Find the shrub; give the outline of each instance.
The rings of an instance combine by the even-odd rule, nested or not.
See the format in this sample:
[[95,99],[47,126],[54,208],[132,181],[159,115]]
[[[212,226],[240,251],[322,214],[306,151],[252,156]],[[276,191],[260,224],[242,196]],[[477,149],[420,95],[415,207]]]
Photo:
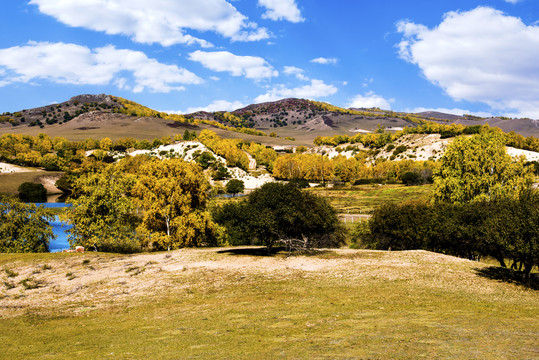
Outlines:
[[19,194],[19,199],[24,202],[46,202],[47,196],[47,192],[43,184],[37,183],[25,182],[19,186],[18,190]]
[[416,172],[410,171],[412,172],[407,172],[402,175],[401,178],[402,182],[407,186],[416,185],[420,185],[424,183],[424,180],[422,175]]

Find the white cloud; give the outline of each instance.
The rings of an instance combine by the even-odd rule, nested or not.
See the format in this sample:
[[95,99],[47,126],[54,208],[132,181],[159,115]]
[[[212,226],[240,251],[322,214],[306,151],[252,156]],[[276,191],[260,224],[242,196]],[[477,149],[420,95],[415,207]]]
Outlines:
[[521,1],[522,0],[504,0],[508,3],[515,4]]
[[207,106],[203,107],[191,107],[186,110],[183,114],[188,114],[200,111],[212,112],[219,111],[231,111],[239,109],[245,107],[246,105],[239,101],[230,102],[226,100],[216,100]]
[[268,92],[255,98],[255,102],[258,103],[274,101],[284,98],[301,98],[314,99],[335,94],[338,90],[335,86],[326,84],[321,80],[312,79],[310,84],[291,89],[287,88],[283,85],[279,85]]
[[74,1],[42,0],[30,0],[30,4],[38,5],[39,11],[55,18],[59,21],[70,26],[84,28],[109,34],[129,36],[135,42],[152,44],[157,43],[166,46],[177,44],[197,44],[204,47],[211,47],[210,43],[205,40],[190,35],[185,31],[190,30],[198,32],[211,31],[219,34],[234,41],[254,41],[268,38],[269,34],[266,28],[259,28],[255,23],[251,22],[233,6],[225,0],[154,0],[150,2],[143,0],[96,0]]
[[292,66],[285,66],[283,72],[284,74],[288,75],[292,75],[296,77],[298,79],[303,81],[307,81],[311,80],[304,74],[305,72],[303,69]]
[[258,5],[266,8],[267,10],[262,16],[262,18],[273,20],[275,21],[280,20],[287,20],[291,22],[296,23],[306,21],[301,15],[301,13],[296,4],[295,0],[258,0]]
[[406,21],[399,22],[397,28],[404,36],[399,45],[399,53],[402,58],[411,63],[418,65],[427,79],[444,90],[454,99],[486,103],[493,109],[507,112],[512,111],[523,116],[539,117],[539,41],[539,26],[532,26],[524,24],[521,19],[506,15],[500,11],[487,7],[480,7],[466,12],[448,12],[438,26],[432,29]]
[[348,103],[347,107],[352,108],[372,108],[376,107],[385,110],[391,110],[391,105],[389,104],[395,100],[391,99],[388,100],[379,95],[378,95],[371,91],[363,95],[359,94],[352,98],[350,102]]
[[214,52],[206,52],[198,50],[189,54],[189,59],[200,63],[205,67],[211,70],[219,72],[228,72],[235,76],[244,76],[251,79],[260,80],[273,77],[278,76],[278,72],[268,63],[262,57],[246,56],[239,56],[226,51]]
[[326,65],[336,64],[338,61],[338,59],[336,58],[328,58],[321,57],[313,59],[309,62]]
[[[203,81],[192,72],[174,65],[163,64],[154,59],[148,58],[143,52],[121,49],[116,49],[113,45],[94,49],[75,44],[38,42],[30,42],[25,45],[0,50],[0,68],[4,74],[0,80],[3,84],[18,82],[28,83],[40,79],[63,84],[88,85],[114,85],[121,89],[129,89],[135,92],[140,92],[146,89],[153,92],[169,92],[173,90],[183,90],[185,84],[198,84]],[[126,78],[127,73],[132,74],[132,80]]]

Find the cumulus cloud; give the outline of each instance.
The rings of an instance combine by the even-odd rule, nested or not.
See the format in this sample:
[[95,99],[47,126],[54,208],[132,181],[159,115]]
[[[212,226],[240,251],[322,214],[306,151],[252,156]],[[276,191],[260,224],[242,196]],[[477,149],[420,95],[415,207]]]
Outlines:
[[295,23],[303,22],[305,19],[301,15],[301,13],[297,6],[295,0],[258,0],[258,5],[266,8],[267,10],[262,16],[262,18],[273,20],[275,21],[280,20],[286,20]]
[[109,34],[129,36],[135,42],[152,44],[157,43],[166,46],[177,44],[196,44],[205,47],[213,46],[208,42],[187,33],[188,29],[199,32],[209,31],[217,33],[234,41],[256,41],[270,37],[267,29],[258,27],[255,23],[251,22],[233,6],[225,0],[154,0],[150,2],[142,0],[109,0],[75,1],[41,0],[30,0],[30,4],[37,5],[40,12],[51,16],[64,24],[75,27],[80,27]]
[[465,100],[486,103],[494,110],[513,111],[524,116],[539,117],[539,31],[539,26],[524,24],[521,19],[507,15],[497,10],[487,7],[479,7],[470,11],[462,12],[450,12],[445,15],[443,21],[433,29],[404,20],[398,23],[397,30],[404,35],[398,46],[401,58],[418,66],[428,80],[440,87],[455,100]]
[[[119,88],[140,92],[146,89],[153,92],[169,92],[175,90],[184,90],[183,84],[198,84],[203,81],[192,72],[174,65],[163,64],[154,59],[149,58],[142,52],[123,49],[117,49],[113,46],[108,46],[92,49],[76,44],[40,42],[30,42],[22,46],[0,49],[0,83],[6,84],[18,82],[29,83],[40,79],[63,84],[88,85],[114,85]],[[125,76],[130,73],[130,80]]]
[[216,100],[207,106],[203,107],[191,107],[186,110],[183,114],[188,114],[200,111],[212,112],[219,111],[231,111],[239,109],[245,107],[246,105],[239,101],[235,101],[231,102],[226,100]]
[[521,1],[522,0],[504,0],[508,3],[515,4]]
[[289,75],[295,76],[298,79],[303,81],[307,81],[311,80],[304,74],[305,72],[303,69],[292,66],[285,66],[283,72],[284,74]]
[[335,94],[338,90],[335,86],[326,84],[321,80],[312,79],[310,84],[290,89],[285,87],[284,85],[278,85],[265,94],[259,96],[255,98],[255,102],[258,103],[274,101],[284,98],[301,98],[314,99]]
[[351,99],[347,106],[350,108],[379,108],[385,110],[391,110],[391,106],[390,103],[393,102],[393,98],[388,100],[379,95],[378,95],[371,91],[363,95],[359,94]]
[[244,76],[249,79],[260,80],[278,76],[278,71],[274,70],[274,68],[261,57],[247,56],[239,56],[226,51],[212,52],[207,52],[198,50],[189,54],[189,59],[200,63],[205,67],[211,70],[219,72],[228,72],[233,76]]
[[328,65],[336,64],[338,60],[337,58],[328,58],[320,57],[318,58],[312,59],[310,62],[319,64]]

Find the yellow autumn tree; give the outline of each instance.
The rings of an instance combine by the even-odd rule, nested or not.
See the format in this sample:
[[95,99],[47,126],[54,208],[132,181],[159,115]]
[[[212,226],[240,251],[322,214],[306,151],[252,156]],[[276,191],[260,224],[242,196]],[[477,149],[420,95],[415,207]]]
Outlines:
[[137,173],[137,181],[132,190],[132,195],[138,199],[138,205],[142,208],[143,214],[142,222],[138,229],[140,233],[144,234],[147,241],[146,245],[155,250],[169,250],[184,247],[215,245],[220,245],[223,231],[212,221],[206,208],[209,186],[201,168],[196,164],[186,162],[180,159],[174,159],[160,160],[154,159],[143,163]]

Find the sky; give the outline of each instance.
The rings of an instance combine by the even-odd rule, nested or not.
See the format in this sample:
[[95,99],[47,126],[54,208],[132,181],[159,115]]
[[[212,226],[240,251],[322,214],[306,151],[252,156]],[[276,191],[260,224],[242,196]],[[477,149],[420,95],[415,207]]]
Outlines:
[[75,95],[104,93],[127,98],[157,110],[178,113],[201,111],[229,111],[251,104],[293,97],[322,101],[343,107],[376,107],[397,111],[416,112],[432,110],[458,114],[539,118],[539,1],[535,0],[369,0],[76,0],[20,0],[0,2],[0,114],[65,101]]

